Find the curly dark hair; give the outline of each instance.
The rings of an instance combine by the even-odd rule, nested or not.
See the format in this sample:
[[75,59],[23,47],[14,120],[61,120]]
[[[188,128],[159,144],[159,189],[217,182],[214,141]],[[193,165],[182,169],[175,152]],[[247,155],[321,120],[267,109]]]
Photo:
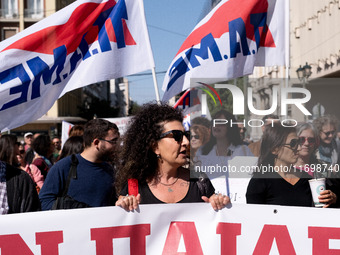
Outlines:
[[125,184],[126,184],[129,178],[136,178],[139,182],[144,183],[156,176],[157,172],[158,162],[157,157],[153,150],[153,147],[159,139],[164,129],[164,124],[173,121],[178,121],[182,123],[183,119],[181,110],[172,107],[164,103],[150,103],[142,105],[138,113],[134,116],[129,124],[129,128],[124,135],[123,142],[123,146],[120,155],[120,159],[116,181],[115,183],[117,192],[118,195]]

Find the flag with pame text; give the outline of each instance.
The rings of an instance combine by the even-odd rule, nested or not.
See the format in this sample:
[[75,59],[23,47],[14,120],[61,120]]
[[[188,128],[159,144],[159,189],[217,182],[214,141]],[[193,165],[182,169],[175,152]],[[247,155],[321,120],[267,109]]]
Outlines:
[[285,10],[285,0],[223,0],[202,20],[198,24],[183,43],[171,64],[165,76],[163,84],[164,95],[163,100],[165,101],[190,87],[190,78],[214,78],[215,83],[216,79],[225,80],[239,77],[252,73],[255,66],[264,66],[285,65],[285,35],[286,31]]
[[39,22],[10,38],[0,43],[0,131],[17,127],[39,118],[49,110],[57,99],[67,92],[86,85],[111,79],[125,76],[154,68],[154,63],[144,13],[143,0],[78,0],[65,8]]

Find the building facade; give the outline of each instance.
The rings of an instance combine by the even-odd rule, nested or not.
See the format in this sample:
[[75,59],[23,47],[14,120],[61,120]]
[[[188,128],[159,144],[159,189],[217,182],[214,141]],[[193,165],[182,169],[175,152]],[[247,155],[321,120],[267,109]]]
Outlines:
[[[254,73],[250,77],[252,83],[248,85],[253,87],[253,100],[254,106],[258,109],[269,109],[272,104],[273,94],[273,86],[294,87],[304,88],[310,91],[311,99],[303,105],[312,115],[308,116],[304,114],[296,106],[289,106],[285,116],[280,116],[281,110],[281,104],[275,113],[283,119],[293,119],[299,122],[311,121],[321,115],[330,114],[334,115],[340,120],[340,103],[339,99],[340,91],[340,31],[337,27],[340,22],[340,4],[339,0],[311,0],[313,1],[302,0],[296,1],[290,0],[289,21],[289,54],[289,60],[288,67],[279,66],[271,67],[256,67]],[[298,69],[310,66],[311,74],[307,77],[299,79],[297,73]],[[261,136],[261,132],[253,130],[251,136],[256,139]]]

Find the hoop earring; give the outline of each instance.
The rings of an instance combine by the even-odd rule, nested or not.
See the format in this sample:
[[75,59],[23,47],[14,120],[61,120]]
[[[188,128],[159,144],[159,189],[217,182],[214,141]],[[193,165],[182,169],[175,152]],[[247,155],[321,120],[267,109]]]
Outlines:
[[163,162],[162,158],[160,154],[156,154],[157,159],[159,159],[162,164]]

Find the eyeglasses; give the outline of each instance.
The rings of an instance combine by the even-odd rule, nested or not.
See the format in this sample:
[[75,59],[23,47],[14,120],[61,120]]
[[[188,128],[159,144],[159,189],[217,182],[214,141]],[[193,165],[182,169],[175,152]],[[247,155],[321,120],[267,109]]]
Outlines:
[[299,143],[299,139],[292,139],[289,144],[283,144],[283,146],[289,146],[290,149],[295,150],[298,148]]
[[115,138],[111,140],[99,139],[97,140],[105,141],[109,143],[115,145],[113,144],[117,144],[119,138]]
[[335,130],[331,131],[327,131],[329,132],[320,131],[326,135],[326,137],[329,137],[330,135],[334,136],[335,132]]
[[200,136],[198,135],[191,135],[191,139],[195,138],[196,140],[200,139]]
[[316,139],[313,137],[308,137],[300,136],[299,139],[299,144],[302,145],[307,141],[305,140],[307,140],[309,144],[314,144],[316,143]]
[[180,143],[181,141],[182,143],[183,137],[183,136],[187,136],[186,137],[189,141],[190,137],[190,132],[186,131],[184,132],[180,130],[171,130],[169,131],[168,131],[160,135],[159,139],[165,138],[166,137],[170,134],[172,134],[172,137],[170,138],[174,138],[176,142]]

